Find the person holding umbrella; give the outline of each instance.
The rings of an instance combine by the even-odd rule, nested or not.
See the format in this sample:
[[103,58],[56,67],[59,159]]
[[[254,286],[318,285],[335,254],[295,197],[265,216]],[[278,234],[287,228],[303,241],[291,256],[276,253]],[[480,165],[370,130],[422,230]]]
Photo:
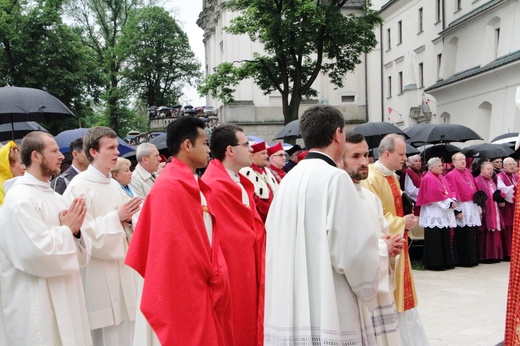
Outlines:
[[24,174],[26,168],[21,159],[20,150],[16,143],[13,141],[9,141],[7,144],[0,148],[0,206],[2,206],[5,195],[4,183],[8,180],[13,178]]

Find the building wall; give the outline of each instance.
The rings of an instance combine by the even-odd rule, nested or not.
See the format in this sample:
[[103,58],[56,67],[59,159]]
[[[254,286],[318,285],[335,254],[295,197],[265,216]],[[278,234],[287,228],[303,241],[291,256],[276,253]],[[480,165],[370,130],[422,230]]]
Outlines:
[[[519,64],[518,59],[479,73],[471,77],[457,80],[458,76],[471,70],[493,65],[497,60],[520,49],[520,20],[520,0],[372,0],[373,7],[379,10],[384,23],[375,31],[380,44],[370,53],[362,58],[362,62],[354,72],[346,76],[345,86],[335,91],[326,77],[320,76],[314,85],[320,93],[316,102],[327,103],[339,108],[350,122],[367,120],[374,121],[389,121],[403,128],[422,122],[440,123],[445,122],[460,123],[471,127],[487,140],[505,132],[520,131],[519,112],[514,103],[516,88],[520,85]],[[269,141],[282,126],[283,119],[280,96],[276,94],[264,95],[251,80],[245,80],[239,85],[235,94],[236,104],[227,106],[208,96],[207,104],[219,109],[222,122],[238,122],[250,133],[258,135]],[[261,51],[261,45],[250,41],[248,37],[240,37],[229,35],[222,30],[235,14],[225,11],[223,0],[205,0],[204,9],[199,18],[199,25],[205,29],[206,59],[206,72],[210,73],[220,62],[249,59],[254,51]],[[341,96],[354,95],[354,102],[341,103]],[[300,112],[310,105],[303,104]]]

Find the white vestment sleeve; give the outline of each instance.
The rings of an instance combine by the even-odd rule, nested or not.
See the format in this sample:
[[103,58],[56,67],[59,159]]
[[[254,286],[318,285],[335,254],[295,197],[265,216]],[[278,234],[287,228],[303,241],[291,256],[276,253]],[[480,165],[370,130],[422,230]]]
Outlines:
[[[0,245],[6,256],[16,269],[29,274],[40,277],[50,277],[76,273],[79,271],[76,249],[76,245],[73,234],[68,226],[59,226],[49,228],[38,209],[41,209],[40,200],[31,200],[30,196],[20,196],[14,205],[3,206],[2,212],[12,214],[4,224],[8,227],[0,232]],[[49,216],[58,219],[58,215]],[[9,230],[18,230],[10,233]]]
[[416,201],[418,196],[419,190],[419,188],[414,185],[412,180],[407,173],[405,176],[405,191],[409,197]]

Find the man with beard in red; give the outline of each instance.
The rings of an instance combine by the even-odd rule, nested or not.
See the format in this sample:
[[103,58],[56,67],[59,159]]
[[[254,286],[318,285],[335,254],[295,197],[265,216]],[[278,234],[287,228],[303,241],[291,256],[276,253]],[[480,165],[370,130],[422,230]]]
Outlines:
[[221,238],[220,242],[229,270],[229,275],[233,305],[233,325],[236,345],[263,345],[263,311],[264,281],[265,241],[265,229],[262,221],[254,205],[254,186],[248,179],[239,173],[240,168],[247,167],[251,164],[250,147],[246,136],[238,126],[231,124],[224,124],[214,129],[211,138],[210,147],[213,158],[201,179],[212,188],[212,192],[208,199],[219,225]]
[[0,345],[92,345],[80,271],[89,261],[91,252],[91,243],[89,237],[80,228],[87,211],[83,198],[74,199],[68,206],[63,197],[51,189],[49,182],[52,176],[59,174],[63,157],[56,142],[50,134],[41,132],[32,132],[23,139],[21,157],[27,168],[25,175],[18,178],[8,191],[1,211],[0,222],[0,275],[2,283],[0,290]]
[[137,226],[134,232],[126,260],[126,264],[135,269],[144,279],[141,310],[156,334],[162,345],[197,345],[220,346],[235,345],[232,324],[231,293],[227,265],[221,250],[219,233],[223,229],[215,218],[212,208],[210,187],[196,176],[196,170],[207,166],[210,154],[204,121],[194,117],[182,117],[168,124],[166,143],[172,158],[155,182],[144,203]]

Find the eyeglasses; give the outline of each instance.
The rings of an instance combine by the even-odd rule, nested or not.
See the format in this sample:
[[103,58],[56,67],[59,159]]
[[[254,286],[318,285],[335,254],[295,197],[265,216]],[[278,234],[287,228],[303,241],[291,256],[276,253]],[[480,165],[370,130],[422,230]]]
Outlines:
[[235,145],[231,145],[234,147],[236,146],[240,146],[249,147],[250,146],[249,142],[245,142],[247,143],[239,143]]
[[284,157],[286,156],[286,155],[282,153],[280,154],[274,154],[270,156]]

